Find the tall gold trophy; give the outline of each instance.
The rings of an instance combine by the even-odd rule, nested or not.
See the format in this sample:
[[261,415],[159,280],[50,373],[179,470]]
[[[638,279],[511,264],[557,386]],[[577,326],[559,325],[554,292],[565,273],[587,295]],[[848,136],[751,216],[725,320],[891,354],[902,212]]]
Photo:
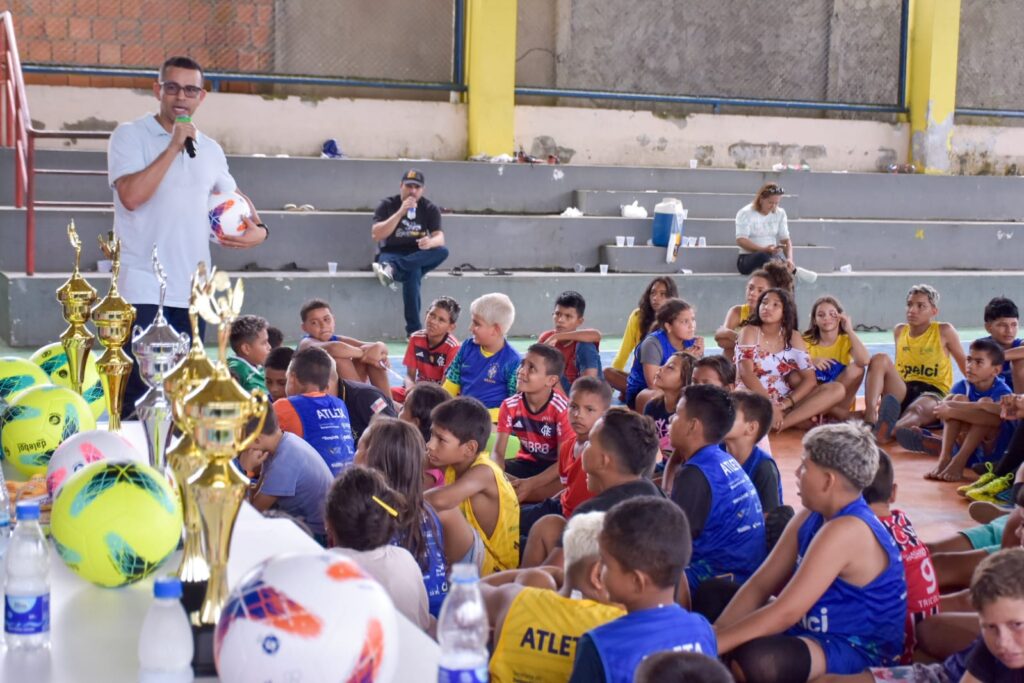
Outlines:
[[120,430],[120,418],[127,382],[133,366],[133,361],[122,348],[129,338],[136,314],[135,308],[119,294],[117,287],[120,265],[120,242],[111,231],[105,241],[102,236],[98,237],[102,251],[112,260],[112,270],[110,286],[107,296],[92,309],[92,316],[101,343],[106,349],[97,362],[105,394],[110,431]]
[[74,268],[70,277],[56,292],[57,300],[61,303],[63,316],[68,325],[60,337],[67,359],[72,389],[81,395],[88,358],[95,338],[86,325],[91,315],[91,308],[98,295],[96,291],[85,279],[80,272],[81,243],[72,220],[67,227],[69,240],[75,252]]
[[189,309],[192,337],[190,352],[164,379],[164,388],[170,400],[173,420],[183,436],[167,453],[166,459],[176,482],[183,501],[184,521],[183,553],[177,573],[185,588],[186,608],[190,610],[194,604],[196,616],[202,594],[195,600],[190,599],[200,585],[205,593],[205,583],[209,577],[209,567],[203,554],[202,525],[193,490],[188,484],[189,479],[201,468],[205,461],[190,435],[182,417],[185,397],[215,375],[215,367],[207,355],[199,331],[197,300],[200,295],[212,291],[212,283],[208,280],[204,262],[200,264],[198,271],[193,275]]
[[226,351],[231,325],[240,312],[244,293],[242,280],[238,280],[233,288],[227,274],[213,269],[210,281],[211,287],[201,293],[196,300],[197,310],[208,323],[218,325],[219,359],[215,366],[215,375],[184,397],[181,419],[206,461],[202,469],[191,477],[188,484],[192,489],[198,506],[202,523],[205,554],[210,570],[206,593],[198,617],[201,626],[215,626],[228,595],[227,565],[230,542],[237,515],[249,483],[232,462],[235,456],[250,445],[259,434],[269,406],[266,395],[260,391],[249,394],[231,376],[226,363]]

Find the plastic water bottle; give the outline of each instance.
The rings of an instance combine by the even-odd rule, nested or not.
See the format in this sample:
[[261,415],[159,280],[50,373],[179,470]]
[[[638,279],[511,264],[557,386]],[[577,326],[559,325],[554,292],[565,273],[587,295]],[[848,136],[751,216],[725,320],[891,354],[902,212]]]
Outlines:
[[478,573],[476,565],[461,562],[453,567],[448,595],[441,608],[437,629],[441,650],[438,683],[482,683],[488,681],[488,656],[487,643],[489,627],[486,611],[478,585]]
[[9,650],[30,650],[50,647],[50,631],[49,549],[38,521],[40,512],[38,502],[18,502],[17,509],[17,525],[8,545],[5,560],[6,567],[4,624],[5,638]]
[[0,561],[2,561],[5,555],[11,533],[10,500],[2,470],[0,468]]
[[180,580],[175,577],[162,577],[154,582],[154,601],[150,607],[143,622],[138,644],[139,676],[140,683],[190,683],[194,678],[191,664],[193,656],[193,644],[192,633],[187,615],[181,602],[182,588]]
[[416,205],[414,205],[407,210],[407,217],[408,221],[412,222],[416,221],[417,209]]

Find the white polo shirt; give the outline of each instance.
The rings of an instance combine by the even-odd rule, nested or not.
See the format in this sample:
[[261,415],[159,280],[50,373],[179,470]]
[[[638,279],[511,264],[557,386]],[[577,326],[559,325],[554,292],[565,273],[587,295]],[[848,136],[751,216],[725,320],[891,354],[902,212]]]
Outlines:
[[[154,243],[158,248],[158,256],[167,275],[166,306],[184,308],[189,304],[191,277],[200,261],[210,265],[210,232],[207,205],[211,191],[228,192],[236,190],[236,183],[229,171],[225,155],[218,143],[200,132],[196,143],[197,156],[190,159],[183,150],[175,159],[153,196],[133,212],[125,208],[114,189],[114,230],[121,242],[121,268],[118,286],[123,296],[133,304],[159,304],[159,285],[153,272],[151,259]],[[172,135],[162,127],[152,113],[133,121],[120,124],[111,135],[108,151],[108,177],[111,188],[118,179],[148,167],[169,145]]]

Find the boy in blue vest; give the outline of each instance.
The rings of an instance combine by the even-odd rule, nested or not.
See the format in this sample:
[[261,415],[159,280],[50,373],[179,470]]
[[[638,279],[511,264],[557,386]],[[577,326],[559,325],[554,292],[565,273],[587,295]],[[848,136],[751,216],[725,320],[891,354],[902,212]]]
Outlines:
[[645,495],[615,504],[606,514],[599,542],[601,561],[601,578],[611,602],[621,604],[627,611],[626,615],[587,632],[577,643],[576,658],[570,683],[632,683],[636,669],[646,656],[665,650],[696,652],[712,657],[717,655],[716,639],[709,622],[702,616],[688,612],[675,602],[675,591],[691,555],[690,532],[686,517],[673,503],[663,498]]
[[773,411],[772,403],[768,398],[750,391],[736,391],[730,395],[735,411],[735,422],[724,439],[725,450],[739,463],[755,487],[765,516],[783,504],[781,478],[777,464],[772,457],[757,445],[767,433],[772,423]]
[[514,322],[515,308],[510,298],[501,293],[491,293],[482,296],[473,301],[470,307],[471,317],[470,333],[472,337],[463,342],[455,358],[450,365],[442,386],[453,396],[465,395],[476,398],[490,411],[492,422],[497,421],[499,407],[504,400],[516,392],[517,372],[521,357],[506,340],[506,334]]
[[324,350],[310,346],[295,353],[289,366],[286,384],[287,397],[274,402],[273,406],[278,421],[283,431],[292,433],[306,440],[322,457],[335,477],[354,460],[355,446],[350,419],[346,405],[341,399],[326,393],[334,364],[330,356]]
[[815,679],[824,674],[857,674],[870,667],[894,666],[902,655],[907,606],[905,573],[897,544],[862,496],[862,491],[874,481],[880,453],[869,427],[847,423],[819,426],[804,435],[802,461],[797,473],[800,497],[804,507],[787,526],[769,558],[740,589],[715,623],[720,651],[731,654],[731,665],[738,680],[795,683]]
[[675,475],[671,498],[687,514],[693,541],[693,556],[685,572],[691,595],[702,582],[717,577],[727,577],[741,584],[754,573],[766,555],[766,542],[763,510],[754,485],[739,463],[718,445],[729,432],[735,419],[735,409],[728,393],[712,385],[689,385],[681,394],[670,433],[672,446],[685,462]]

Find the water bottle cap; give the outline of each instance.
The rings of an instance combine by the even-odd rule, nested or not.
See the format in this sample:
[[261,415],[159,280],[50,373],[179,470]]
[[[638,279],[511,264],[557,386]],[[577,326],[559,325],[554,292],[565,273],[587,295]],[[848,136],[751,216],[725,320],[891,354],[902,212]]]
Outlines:
[[182,595],[182,585],[180,580],[176,577],[172,576],[157,578],[154,583],[154,597],[158,599],[180,599]]
[[467,563],[458,563],[453,566],[451,576],[451,581],[455,583],[474,583],[478,581],[479,577],[478,570],[475,564]]
[[25,501],[21,502],[18,502],[16,508],[17,520],[38,520],[40,516],[40,510],[39,503],[35,501]]

